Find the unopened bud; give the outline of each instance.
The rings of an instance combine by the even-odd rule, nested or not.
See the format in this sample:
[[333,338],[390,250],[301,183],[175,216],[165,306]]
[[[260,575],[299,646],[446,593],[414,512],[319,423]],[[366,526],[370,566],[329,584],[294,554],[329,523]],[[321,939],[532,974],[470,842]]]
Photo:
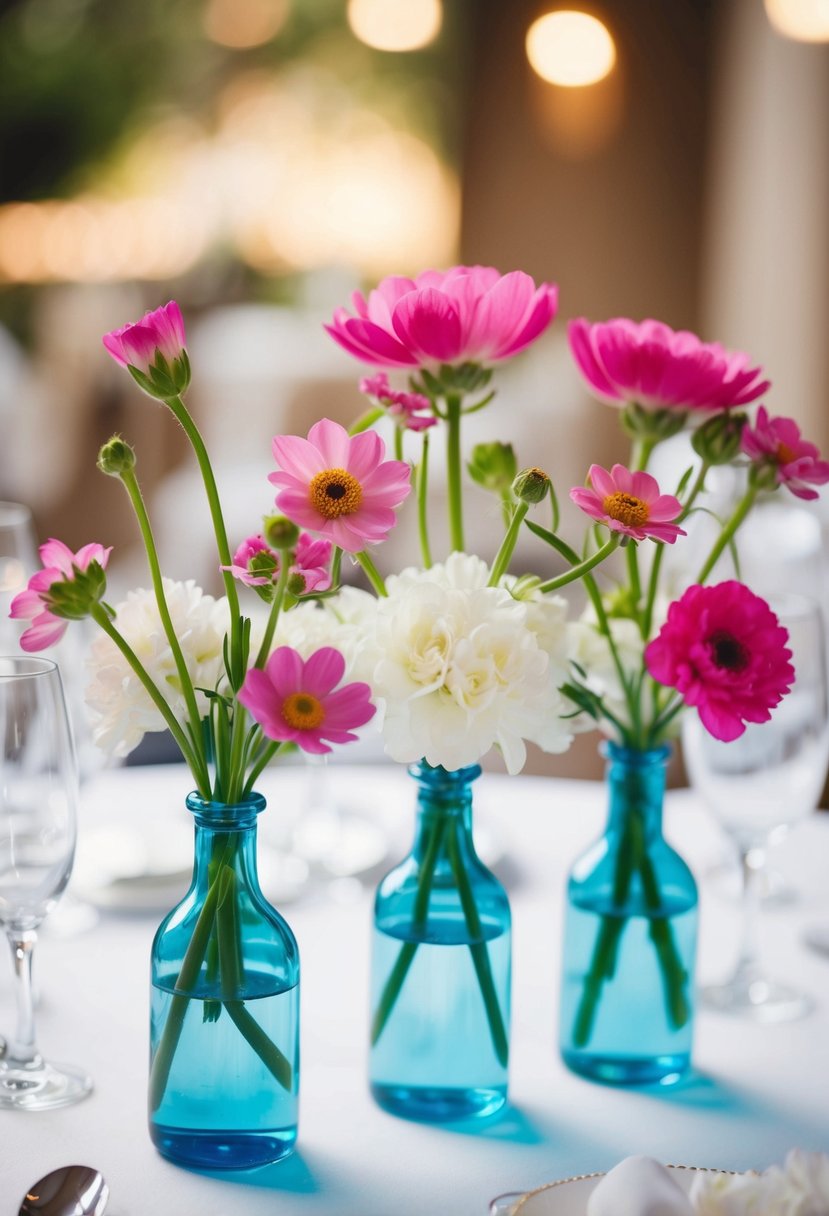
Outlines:
[[729,463],[736,457],[740,449],[742,431],[748,420],[747,415],[740,413],[733,414],[729,411],[710,418],[692,434],[691,441],[693,449],[708,465],[721,465]]
[[540,503],[549,492],[550,484],[550,478],[544,471],[536,467],[532,467],[522,470],[513,481],[512,490],[515,496],[522,501],[532,504]]
[[631,438],[659,442],[667,439],[678,433],[684,428],[687,418],[687,411],[677,408],[647,409],[635,402],[627,405],[623,411],[621,419],[623,428]]
[[267,543],[277,550],[284,551],[295,548],[300,536],[300,530],[298,526],[286,517],[281,515],[272,515],[264,518],[263,525],[263,536]]
[[100,448],[96,466],[104,473],[112,476],[119,476],[132,470],[136,463],[136,455],[134,449],[119,436],[115,435]]
[[516,454],[511,444],[495,441],[476,444],[472,449],[471,460],[466,467],[472,480],[487,490],[498,493],[509,490],[518,471]]

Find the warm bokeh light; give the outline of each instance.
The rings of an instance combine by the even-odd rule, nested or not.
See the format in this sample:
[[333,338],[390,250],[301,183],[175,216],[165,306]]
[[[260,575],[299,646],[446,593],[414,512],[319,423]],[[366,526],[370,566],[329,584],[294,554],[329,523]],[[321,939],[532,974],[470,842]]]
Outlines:
[[392,52],[404,52],[420,49],[432,41],[440,30],[442,22],[442,0],[349,0],[347,11],[348,22],[356,37],[372,48]]
[[261,45],[273,39],[283,27],[289,14],[289,0],[207,0],[204,16],[204,29],[207,37],[218,44],[234,49],[245,49]]
[[573,10],[561,10],[545,14],[530,25],[526,38],[526,51],[531,66],[540,77],[550,83],[567,87],[579,87],[594,84],[608,75],[614,66],[616,59],[615,45],[610,33],[603,23],[589,14]]
[[829,0],[765,0],[766,13],[774,29],[783,36],[800,41],[813,42],[822,42],[829,41]]

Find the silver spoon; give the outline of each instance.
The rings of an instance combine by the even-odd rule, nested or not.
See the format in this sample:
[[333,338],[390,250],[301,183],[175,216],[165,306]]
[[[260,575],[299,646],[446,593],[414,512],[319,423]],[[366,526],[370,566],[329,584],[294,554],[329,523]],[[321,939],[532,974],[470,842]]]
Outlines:
[[42,1216],[102,1216],[109,1197],[109,1188],[101,1173],[92,1167],[81,1165],[70,1165],[51,1171],[32,1186],[24,1198],[17,1216],[31,1216],[36,1213]]

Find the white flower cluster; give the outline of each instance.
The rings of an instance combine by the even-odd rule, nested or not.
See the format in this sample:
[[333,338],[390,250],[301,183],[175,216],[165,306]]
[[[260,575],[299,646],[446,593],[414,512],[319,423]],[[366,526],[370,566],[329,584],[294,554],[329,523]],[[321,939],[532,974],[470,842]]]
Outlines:
[[552,753],[567,750],[573,736],[560,715],[568,709],[557,688],[567,676],[565,602],[555,597],[514,598],[507,586],[487,587],[489,569],[480,558],[456,552],[445,562],[424,570],[411,568],[387,580],[388,596],[378,602],[366,656],[372,660],[370,679],[377,702],[387,752],[395,761],[412,762],[424,757],[429,764],[452,770],[475,763],[495,745],[500,749],[509,773],[518,773],[526,761],[526,740]]
[[787,1156],[784,1167],[773,1166],[762,1172],[733,1175],[702,1173],[695,1179],[690,1196],[694,1212],[699,1216],[829,1216],[829,1158],[824,1154],[792,1150]]
[[[146,732],[164,730],[166,723],[131,667],[109,636],[102,633],[93,641],[88,662],[91,680],[86,690],[86,700],[93,714],[93,741],[116,757],[124,757],[138,745]],[[192,580],[179,583],[165,578],[162,583],[173,626],[194,686],[215,689],[223,671],[223,641],[229,624],[228,601],[207,596]],[[155,595],[152,590],[138,589],[129,593],[126,600],[117,606],[114,623],[180,720],[186,715],[186,707],[173,654],[161,622]],[[208,698],[196,692],[199,713],[208,713]]]

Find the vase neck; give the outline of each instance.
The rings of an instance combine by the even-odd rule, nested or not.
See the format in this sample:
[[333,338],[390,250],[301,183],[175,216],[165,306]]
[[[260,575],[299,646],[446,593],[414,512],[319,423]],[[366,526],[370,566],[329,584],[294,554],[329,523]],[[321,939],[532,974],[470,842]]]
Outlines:
[[257,816],[266,807],[265,799],[256,793],[236,804],[209,801],[194,792],[186,798],[186,806],[194,815],[195,827],[194,882],[196,887],[206,889],[214,879],[218,867],[228,867],[234,871],[237,881],[252,889],[258,890],[256,851]]
[[439,766],[435,768],[422,761],[409,767],[409,771],[417,784],[417,818],[414,849],[415,855],[421,851],[427,838],[431,837],[436,823],[451,820],[455,826],[455,831],[471,845],[472,815],[472,783],[481,773],[480,766],[474,765],[455,770],[447,770]]
[[606,760],[606,775],[609,793],[608,833],[616,834],[622,831],[633,814],[640,818],[646,839],[660,837],[662,830],[662,814],[666,781],[666,772],[672,749],[667,746],[644,750],[623,747],[608,741],[601,749]]

